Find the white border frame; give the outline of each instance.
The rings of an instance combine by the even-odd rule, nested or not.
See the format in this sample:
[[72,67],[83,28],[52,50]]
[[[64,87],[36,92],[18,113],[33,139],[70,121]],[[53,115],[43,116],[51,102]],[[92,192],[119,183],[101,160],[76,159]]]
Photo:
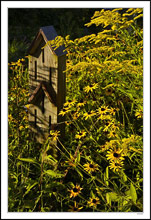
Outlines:
[[[36,5],[34,1],[1,1],[1,34],[2,32],[1,44],[2,48],[1,53],[2,72],[1,89],[2,94],[1,98],[2,110],[1,115],[2,121],[1,126],[2,130],[1,161],[1,177],[2,182],[1,193],[1,201],[2,219],[81,219],[79,218],[86,219],[150,219],[150,123],[149,125],[150,119],[150,63],[150,1],[36,1]],[[89,213],[71,213],[65,212],[61,213],[55,212],[57,213],[48,212],[50,213],[26,213],[8,212],[7,207],[7,193],[8,187],[7,180],[8,182],[7,157],[8,135],[7,128],[8,130],[7,119],[8,105],[7,96],[8,90],[7,86],[8,82],[8,78],[7,76],[8,70],[7,66],[8,60],[8,8],[77,8],[75,7],[82,8],[129,8],[133,7],[138,8],[144,8],[144,83],[144,148],[144,209],[143,213]]]

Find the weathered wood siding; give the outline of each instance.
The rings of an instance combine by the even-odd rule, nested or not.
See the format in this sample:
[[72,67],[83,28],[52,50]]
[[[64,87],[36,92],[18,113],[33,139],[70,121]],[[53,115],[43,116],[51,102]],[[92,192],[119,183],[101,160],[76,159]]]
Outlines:
[[[58,115],[63,106],[63,104],[65,101],[65,73],[63,73],[66,67],[66,56],[64,55],[59,57],[54,54],[48,45],[42,49],[46,42],[42,38],[39,45],[34,53],[34,55],[30,56],[28,64],[29,74],[29,93],[32,94],[33,92],[42,81],[46,82],[53,89],[53,93],[56,94],[56,105],[50,102],[50,101],[46,95],[44,97],[44,113],[42,107],[42,92],[39,96],[35,104],[30,104],[29,111],[29,120],[31,132],[35,133],[36,140],[41,143],[48,137],[49,134],[50,118],[51,115],[51,125],[55,125],[63,121],[64,119],[63,117]],[[59,125],[59,129],[64,137],[64,124]],[[37,112],[37,127],[35,127],[35,109]],[[37,62],[37,76],[35,80],[35,62]],[[43,53],[44,50],[44,55]]]
[[[52,53],[52,52],[49,47],[50,46],[46,46],[44,49],[44,61],[43,63],[42,52],[42,48],[45,44],[45,42],[43,40],[35,52],[34,56],[30,56],[29,61],[29,66],[28,64],[29,72],[29,81],[30,93],[31,93],[35,90],[39,83],[39,82],[44,81],[49,82],[50,80],[50,71],[51,73],[51,79],[52,85],[56,93],[57,93],[57,89],[58,85],[57,86],[58,61],[58,57]],[[37,79],[35,79],[35,60],[37,63]]]

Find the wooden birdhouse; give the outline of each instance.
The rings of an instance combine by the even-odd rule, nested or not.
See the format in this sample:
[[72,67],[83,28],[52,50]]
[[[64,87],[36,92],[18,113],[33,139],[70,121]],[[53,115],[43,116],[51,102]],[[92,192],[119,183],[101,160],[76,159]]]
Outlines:
[[28,51],[29,57],[28,63],[29,75],[29,91],[30,95],[29,102],[29,123],[32,135],[33,138],[40,143],[43,143],[49,135],[50,130],[59,130],[62,136],[64,133],[64,128],[63,117],[58,115],[63,106],[65,99],[65,75],[64,71],[66,67],[66,54],[64,51],[65,48],[62,46],[55,50],[48,44],[46,45],[47,42],[54,39],[58,36],[53,26],[47,26],[45,27],[41,27],[33,41]]

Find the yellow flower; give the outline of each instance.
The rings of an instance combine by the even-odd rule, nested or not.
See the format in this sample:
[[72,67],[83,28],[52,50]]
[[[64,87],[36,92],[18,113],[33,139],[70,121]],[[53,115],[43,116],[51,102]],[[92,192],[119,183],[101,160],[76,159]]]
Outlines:
[[71,121],[65,121],[65,123],[68,127],[71,123]]
[[23,118],[23,120],[28,120],[28,118],[26,114]]
[[64,106],[65,110],[67,108],[69,108],[74,105],[77,101],[75,100],[70,101],[72,100],[67,101],[65,104],[64,102]]
[[9,65],[15,66],[16,64],[16,62],[11,62],[11,64]]
[[108,146],[104,145],[100,145],[99,148],[100,148],[99,152],[103,152],[107,150],[108,148]]
[[97,114],[92,110],[90,111],[83,114],[85,115],[83,115],[85,118],[86,121],[87,119],[92,117],[93,116]]
[[77,107],[80,107],[85,105],[86,103],[86,101],[82,101],[82,99],[77,105]]
[[70,154],[70,159],[67,161],[64,162],[73,167],[76,167],[75,160],[75,158],[71,155]]
[[140,110],[138,110],[135,114],[136,117],[139,118],[143,118],[143,112],[140,108]]
[[77,194],[78,196],[80,192],[81,194],[81,190],[84,188],[80,188],[80,185],[78,185],[74,186],[70,191],[69,189],[70,194],[70,198],[73,197],[73,198],[77,196]]
[[8,115],[8,120],[11,121],[13,120],[13,118],[11,114]]
[[25,108],[29,109],[29,104],[28,104],[24,106],[27,107]]
[[115,162],[116,161],[111,161],[109,166],[111,170],[112,168],[114,172],[118,172],[123,166],[124,165],[123,161],[119,161]]
[[98,113],[101,115],[102,114],[106,114],[109,110],[106,106],[102,106],[98,109]]
[[104,132],[108,131],[109,127],[111,126],[112,122],[108,121],[107,121],[103,124],[105,124],[105,128],[103,130]]
[[21,130],[25,127],[21,126],[20,125],[19,130]]
[[117,131],[116,133],[115,130],[111,130],[109,134],[108,135],[109,138],[118,137]]
[[76,212],[80,211],[83,207],[79,207],[76,203],[76,202],[75,200],[73,208],[71,205],[70,207],[71,209],[67,210],[71,212]]
[[111,114],[114,115],[116,114],[116,109],[115,108],[111,108],[110,111]]
[[99,117],[98,119],[102,119],[100,120],[106,119],[110,119],[110,116],[109,115],[105,116],[109,111],[109,110],[106,106],[102,106],[96,111],[98,111]]
[[113,93],[113,89],[112,88],[108,88],[105,90],[105,94],[108,96],[112,94]]
[[113,149],[109,149],[111,150],[107,151],[107,155],[105,156],[107,156],[107,160],[113,161],[116,162],[116,163],[121,161],[125,159],[124,158],[123,156],[124,156],[122,151],[124,150],[115,148]]
[[60,111],[59,115],[62,115],[63,116],[70,111],[68,108],[64,108]]
[[73,115],[73,119],[76,120],[80,115],[80,113],[79,112],[75,112]]
[[90,91],[91,93],[94,89],[98,88],[98,83],[93,83],[93,84],[85,87],[84,90],[84,91],[88,93]]
[[91,208],[92,207],[96,208],[99,203],[100,205],[100,201],[98,197],[93,197],[95,198],[90,198],[89,202],[88,200],[88,204]]
[[96,172],[94,171],[98,170],[98,165],[93,163],[93,162],[89,163],[84,164],[84,166],[85,168],[83,169],[90,173],[92,172]]
[[86,132],[85,131],[82,131],[78,132],[78,134],[76,134],[75,138],[78,139],[80,139],[86,136]]
[[55,131],[51,130],[50,133],[50,134],[52,137],[53,141],[56,141],[59,135],[60,135],[60,131]]

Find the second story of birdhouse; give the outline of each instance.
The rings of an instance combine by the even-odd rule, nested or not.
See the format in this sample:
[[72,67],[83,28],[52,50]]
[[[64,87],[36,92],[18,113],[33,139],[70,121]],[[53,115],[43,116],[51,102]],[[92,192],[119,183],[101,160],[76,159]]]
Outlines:
[[29,90],[30,94],[32,94],[39,84],[41,82],[45,82],[53,88],[56,94],[57,95],[58,95],[64,91],[65,83],[65,77],[63,73],[65,69],[65,54],[64,49],[66,49],[62,46],[60,47],[56,50],[49,45],[51,44],[47,44],[48,41],[53,40],[57,37],[57,34],[53,26],[48,26],[44,27],[41,27],[33,41],[28,51],[29,59],[28,65],[29,75]]

